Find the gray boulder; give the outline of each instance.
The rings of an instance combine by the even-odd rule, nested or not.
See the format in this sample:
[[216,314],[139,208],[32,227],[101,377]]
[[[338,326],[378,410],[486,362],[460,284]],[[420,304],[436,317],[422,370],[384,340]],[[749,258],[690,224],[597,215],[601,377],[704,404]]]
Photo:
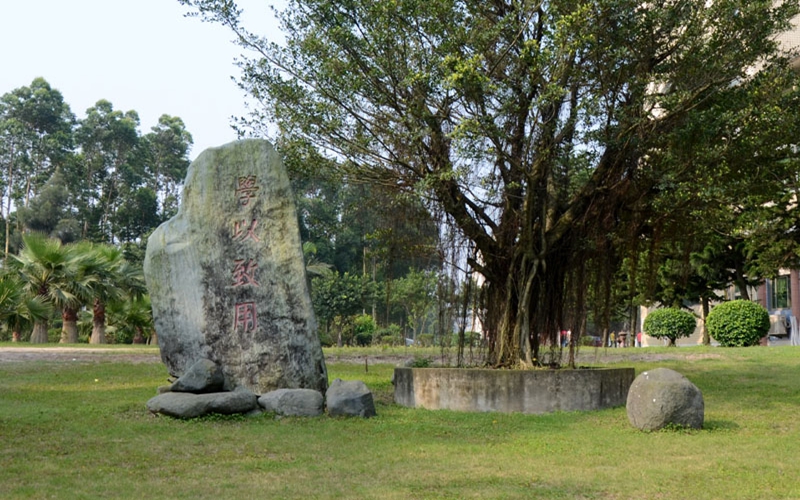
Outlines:
[[146,404],[147,409],[152,413],[163,414],[173,417],[186,419],[199,417],[209,414],[229,414],[248,413],[258,408],[257,395],[246,389],[238,389],[234,391],[202,394],[195,394],[183,392],[170,392],[158,395],[150,399]]
[[701,392],[696,386],[680,373],[664,368],[659,368],[641,373],[634,381],[629,390],[626,405],[628,418],[632,425],[642,430],[649,431],[660,429],[670,424],[698,429],[702,428],[704,420],[704,400]]
[[285,416],[295,416],[312,417],[322,415],[324,399],[320,392],[309,389],[279,389],[265,394],[258,398],[258,403],[265,411],[274,413]]
[[343,381],[339,379],[335,379],[331,384],[326,393],[326,400],[329,416],[358,416],[368,418],[376,415],[376,413],[372,394],[367,387],[362,381]]
[[324,393],[327,385],[327,374],[308,289],[294,201],[287,174],[279,155],[267,141],[250,139],[205,150],[189,167],[178,213],[155,230],[148,240],[144,268],[162,360],[172,376],[179,377],[200,359],[211,359],[219,364],[232,387],[245,387],[258,394],[285,387],[310,388]]
[[225,382],[225,378],[220,366],[208,359],[201,359],[190,366],[186,372],[172,384],[169,391],[176,392],[186,392],[198,394],[207,393],[220,392],[224,390]]

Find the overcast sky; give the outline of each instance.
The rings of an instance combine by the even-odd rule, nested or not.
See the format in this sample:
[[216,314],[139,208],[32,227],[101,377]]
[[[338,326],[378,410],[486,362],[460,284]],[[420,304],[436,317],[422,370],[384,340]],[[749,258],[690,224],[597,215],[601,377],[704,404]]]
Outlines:
[[[76,116],[83,119],[86,110],[101,99],[109,100],[118,111],[138,111],[141,120],[140,133],[148,133],[163,113],[181,117],[195,140],[191,155],[192,160],[206,148],[221,145],[237,138],[230,126],[230,116],[243,116],[245,96],[230,78],[239,75],[233,61],[243,50],[230,42],[234,36],[223,27],[184,17],[187,10],[176,0],[0,0],[0,95],[31,83],[34,78],[41,76],[60,91]],[[278,40],[280,35],[269,5],[281,5],[283,0],[241,0],[238,4],[245,9],[247,25],[251,30]]]

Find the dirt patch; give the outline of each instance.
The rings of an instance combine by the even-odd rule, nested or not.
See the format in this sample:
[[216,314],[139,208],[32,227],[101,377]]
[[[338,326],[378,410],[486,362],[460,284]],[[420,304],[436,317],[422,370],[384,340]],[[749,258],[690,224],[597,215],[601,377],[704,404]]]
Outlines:
[[111,350],[99,348],[43,347],[0,347],[0,363],[9,362],[41,361],[48,362],[107,362],[118,361],[135,364],[142,363],[161,363],[160,354],[156,351],[143,352],[138,349],[115,349]]

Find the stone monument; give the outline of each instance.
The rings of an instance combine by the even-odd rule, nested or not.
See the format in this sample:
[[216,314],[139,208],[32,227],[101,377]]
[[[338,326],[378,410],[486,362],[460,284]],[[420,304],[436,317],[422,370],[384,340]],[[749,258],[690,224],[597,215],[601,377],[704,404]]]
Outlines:
[[207,359],[219,365],[225,377],[227,389],[244,388],[259,394],[282,388],[303,388],[326,392],[327,374],[308,289],[295,207],[287,174],[277,151],[265,140],[243,140],[204,151],[189,167],[178,213],[155,230],[148,241],[144,267],[162,359],[172,376],[179,377],[200,360]]

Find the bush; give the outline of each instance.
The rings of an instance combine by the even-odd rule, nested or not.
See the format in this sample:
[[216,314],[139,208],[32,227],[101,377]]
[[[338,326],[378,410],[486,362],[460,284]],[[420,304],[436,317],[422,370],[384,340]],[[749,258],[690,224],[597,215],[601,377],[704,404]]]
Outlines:
[[707,331],[711,337],[725,347],[743,347],[757,345],[761,339],[766,335],[770,327],[769,315],[766,309],[757,303],[745,300],[735,300],[717,305],[709,314],[706,323]]
[[320,343],[322,347],[330,347],[334,345],[334,341],[330,334],[321,330],[319,330],[318,336],[319,334]]
[[376,329],[375,323],[373,319],[370,315],[363,314],[355,317],[354,319],[353,326],[355,341],[358,346],[367,346],[371,344],[373,340],[373,334]]
[[404,339],[399,325],[391,324],[387,327],[379,330],[374,334],[378,338],[381,345],[392,346],[399,346],[404,344]]
[[355,342],[357,346],[361,347],[370,346],[373,341],[373,335],[370,333],[357,333],[355,336]]
[[416,345],[423,347],[430,347],[434,345],[434,338],[432,334],[421,334],[417,336]]
[[679,338],[690,336],[694,331],[696,327],[696,318],[690,313],[683,310],[672,308],[662,308],[649,313],[645,319],[643,326],[644,333],[655,338],[666,338],[670,340],[672,345]]

